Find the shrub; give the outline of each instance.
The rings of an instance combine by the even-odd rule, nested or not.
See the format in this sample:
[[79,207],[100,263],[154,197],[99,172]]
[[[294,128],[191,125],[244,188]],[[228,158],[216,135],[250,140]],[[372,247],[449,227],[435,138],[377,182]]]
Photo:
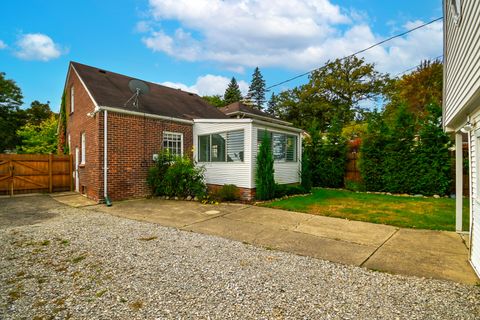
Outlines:
[[257,155],[256,166],[256,175],[255,179],[256,185],[256,198],[260,200],[268,200],[273,198],[275,194],[275,189],[274,170],[273,166],[274,162],[271,149],[271,143],[270,136],[265,132]]
[[301,166],[301,185],[305,192],[310,192],[310,191],[312,187],[312,174],[311,165],[308,153],[307,152],[303,152]]
[[183,157],[177,156],[173,157],[167,152],[160,152],[158,158],[155,162],[155,166],[149,169],[147,180],[148,185],[150,186],[154,195],[161,196],[172,196],[183,197],[192,196],[203,197],[206,193],[206,185],[204,181],[204,168],[200,167],[196,167],[193,161],[187,157]]
[[294,185],[276,184],[275,187],[275,198],[280,198],[286,196],[294,195],[299,194],[303,194],[308,192],[310,192],[305,190],[302,186],[303,185]]
[[235,185],[231,184],[228,184],[221,187],[216,194],[216,196],[219,200],[224,201],[234,201],[239,199],[240,197],[240,192],[239,188]]

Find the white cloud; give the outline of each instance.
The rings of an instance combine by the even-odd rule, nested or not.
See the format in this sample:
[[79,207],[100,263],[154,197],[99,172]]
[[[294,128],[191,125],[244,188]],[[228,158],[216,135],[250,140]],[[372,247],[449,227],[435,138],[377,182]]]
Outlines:
[[5,49],[7,46],[1,39],[0,42],[0,50]]
[[63,53],[59,45],[54,42],[50,37],[44,34],[37,33],[23,34],[16,43],[18,50],[14,53],[18,58],[26,60],[35,60],[46,61],[57,58]]
[[[208,75],[201,76],[197,78],[195,84],[189,86],[183,83],[169,82],[164,82],[159,84],[182,90],[195,93],[201,96],[208,95],[223,95],[231,79],[226,77],[216,75],[206,74]],[[248,91],[249,84],[242,80],[238,82],[241,91],[244,96]]]
[[[224,0],[149,0],[151,21],[157,24],[153,30],[147,31],[142,40],[147,47],[154,51],[161,52],[180,60],[193,61],[214,61],[226,69],[243,72],[244,68],[261,67],[281,67],[296,70],[308,70],[322,65],[326,60],[342,57],[369,46],[386,38],[373,32],[367,23],[368,19],[363,12],[353,9],[346,10],[328,0]],[[442,23],[438,22],[403,37],[366,52],[364,55],[368,61],[377,63],[381,70],[394,73],[417,64],[421,59],[430,58],[440,55],[442,51]],[[159,27],[173,20],[179,26],[176,30],[168,31]],[[422,21],[411,21],[402,26],[402,32],[423,22]]]

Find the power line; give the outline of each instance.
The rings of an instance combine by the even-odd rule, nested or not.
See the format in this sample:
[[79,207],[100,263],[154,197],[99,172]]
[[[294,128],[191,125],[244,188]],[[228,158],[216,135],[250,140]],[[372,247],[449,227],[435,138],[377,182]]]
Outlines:
[[[395,78],[408,72],[417,68],[421,66],[423,64],[419,64],[415,66],[407,69],[403,71],[396,74],[395,74],[394,78]],[[440,55],[436,57],[431,60],[436,61],[442,58],[443,56],[444,55]]]
[[[390,37],[374,44],[366,48],[360,50],[347,56],[340,58],[339,61],[347,59],[376,47],[387,42],[399,37],[401,37],[414,31],[427,26],[433,23],[443,19],[443,16],[423,24],[396,35]],[[306,76],[315,71],[321,70],[326,66],[322,66],[301,74],[267,87],[266,90],[270,90],[270,89],[289,82],[302,77]]]

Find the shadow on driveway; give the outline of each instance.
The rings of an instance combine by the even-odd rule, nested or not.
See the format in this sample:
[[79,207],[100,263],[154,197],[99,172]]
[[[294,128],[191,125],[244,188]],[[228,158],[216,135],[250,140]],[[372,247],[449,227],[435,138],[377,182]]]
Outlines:
[[24,195],[26,196],[4,197],[0,198],[0,228],[4,228],[13,227],[36,224],[55,217],[55,213],[50,212],[50,210],[63,206],[47,195]]

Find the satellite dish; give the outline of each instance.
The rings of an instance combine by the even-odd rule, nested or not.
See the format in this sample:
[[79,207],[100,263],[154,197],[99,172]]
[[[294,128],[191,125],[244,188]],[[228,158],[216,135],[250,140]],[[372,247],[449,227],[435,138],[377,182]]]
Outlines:
[[149,89],[148,85],[144,82],[140,80],[135,79],[131,79],[133,80],[130,80],[128,85],[132,93],[139,94],[148,94],[149,90]]

